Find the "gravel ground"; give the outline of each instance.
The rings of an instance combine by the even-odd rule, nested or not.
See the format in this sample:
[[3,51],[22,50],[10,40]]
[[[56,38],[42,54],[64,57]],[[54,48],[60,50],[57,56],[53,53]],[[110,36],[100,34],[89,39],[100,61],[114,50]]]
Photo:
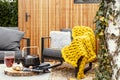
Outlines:
[[[75,77],[75,68],[68,64],[69,63],[65,63],[60,66],[51,70],[51,72],[50,79],[48,80],[77,80]],[[88,71],[85,75],[85,78],[83,79],[79,79],[82,80],[93,80],[93,79],[95,76],[95,64],[97,63],[93,63],[93,65],[92,69]]]

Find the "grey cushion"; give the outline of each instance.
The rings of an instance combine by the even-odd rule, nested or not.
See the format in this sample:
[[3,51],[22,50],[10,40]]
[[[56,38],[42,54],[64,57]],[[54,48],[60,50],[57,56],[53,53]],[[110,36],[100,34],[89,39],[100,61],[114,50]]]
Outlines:
[[24,34],[24,32],[16,30],[9,29],[1,27],[0,28],[0,49],[5,50],[19,50],[20,45],[19,44],[19,43],[22,38]]
[[43,55],[51,57],[62,58],[61,50],[55,49],[54,50],[50,48],[44,48],[43,53]]
[[[15,53],[15,59],[19,59],[17,58],[21,59],[22,58],[21,51],[14,51]],[[9,51],[0,51],[0,60],[4,60],[4,53],[7,52],[11,52]],[[13,51],[12,50],[12,52],[13,52]]]
[[67,32],[68,31],[72,33],[72,29],[68,28],[63,28],[65,29],[62,29],[59,31],[63,31]]
[[66,28],[59,30],[65,32],[70,32],[71,34],[71,41],[73,39],[72,36],[72,29],[70,28]]
[[56,31],[52,31],[50,32],[51,42],[51,48],[56,49],[61,49],[65,46],[69,45],[71,41],[71,37],[70,39],[71,35],[70,32]]

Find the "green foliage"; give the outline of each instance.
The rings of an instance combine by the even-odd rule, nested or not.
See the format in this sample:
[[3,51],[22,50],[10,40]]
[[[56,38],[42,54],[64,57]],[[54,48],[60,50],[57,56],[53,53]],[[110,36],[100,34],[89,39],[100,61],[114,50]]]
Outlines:
[[[107,43],[105,37],[105,30],[107,26],[108,28],[108,21],[112,21],[115,25],[115,17],[116,19],[119,13],[118,11],[113,9],[114,6],[115,8],[115,0],[101,0],[101,2],[99,6],[99,9],[96,14],[95,19],[96,26],[95,33],[96,35],[99,39],[99,49],[97,57],[98,59],[98,68],[96,70],[96,78],[95,76],[94,80],[111,80],[112,74],[112,69],[111,62],[112,58],[108,52]],[[113,7],[110,6],[112,5]]]
[[0,26],[9,27],[14,27],[18,26],[18,0],[14,0],[13,2],[7,2],[10,0],[0,0]]

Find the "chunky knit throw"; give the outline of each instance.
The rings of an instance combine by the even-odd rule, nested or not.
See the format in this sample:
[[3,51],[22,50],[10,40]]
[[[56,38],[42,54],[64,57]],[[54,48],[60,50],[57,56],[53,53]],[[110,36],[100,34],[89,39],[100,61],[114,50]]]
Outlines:
[[77,76],[78,79],[83,78],[84,78],[84,68],[86,64],[93,61],[94,59],[95,61],[96,56],[95,49],[96,51],[95,40],[95,36],[93,31],[90,27],[80,26],[75,26],[72,30],[72,35],[73,39],[71,43],[69,44],[71,45],[66,46],[63,48],[62,48],[61,52],[62,50],[62,57],[63,57],[65,61],[69,63],[75,67],[77,67],[77,61],[81,58],[79,57],[83,56],[81,63],[79,67],[79,70]]

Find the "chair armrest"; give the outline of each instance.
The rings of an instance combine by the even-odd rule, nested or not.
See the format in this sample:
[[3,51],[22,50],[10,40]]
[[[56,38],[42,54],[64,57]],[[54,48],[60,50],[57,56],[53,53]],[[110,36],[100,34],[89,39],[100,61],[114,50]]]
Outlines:
[[44,40],[46,39],[50,39],[52,37],[41,37],[41,52],[43,52],[44,46]]
[[[30,39],[28,38],[22,38],[22,39],[26,40],[26,47],[29,47],[30,45]],[[27,55],[31,54],[30,53],[30,48],[27,48]]]
[[41,59],[43,63],[44,61],[43,51],[44,47],[44,40],[46,39],[50,39],[50,37],[41,37]]

